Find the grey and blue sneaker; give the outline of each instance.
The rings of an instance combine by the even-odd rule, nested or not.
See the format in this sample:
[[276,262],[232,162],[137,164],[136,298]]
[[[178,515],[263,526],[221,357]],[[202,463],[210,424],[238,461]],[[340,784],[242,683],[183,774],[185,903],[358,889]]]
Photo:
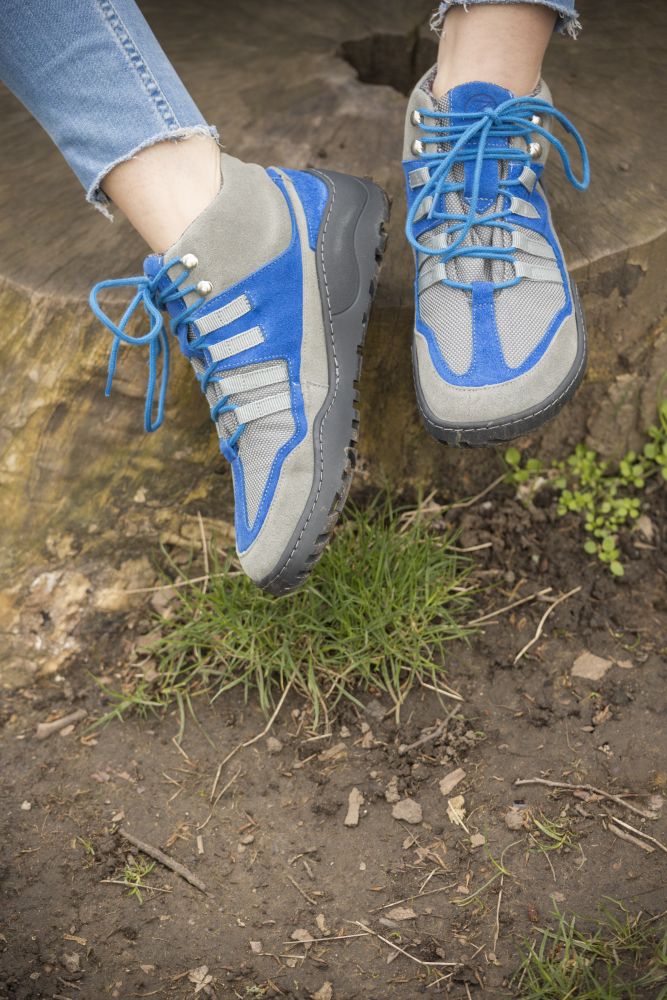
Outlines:
[[[568,275],[541,180],[550,144],[559,152],[568,179],[579,191],[588,186],[589,168],[584,142],[566,117],[553,107],[547,87],[542,82],[534,95],[518,98],[502,87],[482,82],[462,84],[437,101],[431,91],[433,69],[419,83],[410,97],[405,130],[404,165],[408,205],[406,235],[414,251],[416,268],[413,364],[418,404],[428,432],[441,441],[455,445],[486,445],[520,436],[548,420],[572,396],[584,374],[587,353],[585,327],[576,288]],[[566,149],[549,129],[558,122],[575,141],[582,159],[582,179],[575,178]]]
[[[145,430],[155,430],[162,422],[167,383],[170,339],[162,313],[166,310],[183,354],[189,359],[209,403],[224,456],[230,461],[233,474],[237,552],[244,570],[257,584],[275,594],[288,592],[303,582],[322,552],[345,501],[354,465],[358,423],[356,405],[361,349],[383,250],[388,207],[383,191],[370,181],[323,170],[293,171],[248,164],[222,154],[222,187],[217,197],[166,254],[148,256],[142,277],[99,282],[91,293],[91,308],[114,336],[107,388],[108,394],[121,342],[149,346],[149,378],[145,415]],[[136,293],[117,325],[98,306],[98,293],[105,288],[127,285]],[[141,337],[131,337],[126,328],[132,313],[143,305],[151,330]]]

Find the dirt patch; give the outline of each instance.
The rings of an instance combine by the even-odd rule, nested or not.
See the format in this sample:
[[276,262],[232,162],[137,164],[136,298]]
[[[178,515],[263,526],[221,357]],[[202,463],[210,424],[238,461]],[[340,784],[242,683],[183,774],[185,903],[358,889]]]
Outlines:
[[[612,832],[607,811],[667,844],[667,681],[666,490],[649,493],[644,512],[655,528],[650,545],[639,534],[625,545],[626,576],[619,582],[583,554],[577,526],[554,516],[546,494],[532,510],[519,506],[504,486],[459,515],[460,547],[476,549],[479,617],[546,590],[540,597],[488,618],[470,644],[451,645],[447,680],[463,697],[460,707],[425,690],[410,697],[398,726],[389,704],[369,697],[364,709],[341,709],[328,736],[312,732],[298,702],[288,700],[270,735],[234,756],[215,781],[219,763],[235,746],[259,733],[267,720],[237,693],[197,708],[197,721],[188,718],[181,748],[173,741],[181,723],[176,710],[161,720],[127,720],[85,737],[81,721],[38,742],[34,735],[39,721],[84,707],[94,716],[106,706],[87,669],[121,682],[132,640],[123,617],[101,616],[99,631],[80,638],[88,656],[66,674],[7,696],[0,711],[2,752],[0,997],[25,1000],[59,997],[288,997],[379,1000],[443,994],[454,998],[515,996],[511,982],[521,942],[547,923],[554,907],[594,919],[596,903],[607,895],[635,912],[657,913],[667,908],[667,855],[657,848],[650,854]],[[205,894],[159,863],[146,877],[141,902],[118,883],[140,853],[118,833],[121,826],[183,865],[207,886]],[[611,793],[634,792],[630,804],[659,818],[648,820],[612,802],[514,781],[535,777],[595,786]],[[572,665],[586,651],[607,662],[595,681],[572,675]],[[551,598],[580,588],[550,613],[542,636],[515,665],[516,655],[534,635]],[[421,806],[422,821],[406,822],[391,813],[406,798]],[[536,820],[566,834],[556,849]],[[354,788],[359,822],[344,825]],[[441,781],[461,768],[454,787]]]

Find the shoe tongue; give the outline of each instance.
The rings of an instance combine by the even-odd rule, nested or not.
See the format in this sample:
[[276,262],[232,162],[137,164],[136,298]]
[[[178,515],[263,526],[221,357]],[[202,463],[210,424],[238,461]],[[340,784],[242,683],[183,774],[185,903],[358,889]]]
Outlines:
[[512,92],[495,84],[476,81],[459,85],[450,90],[441,100],[447,100],[447,110],[457,113],[473,114],[477,113],[481,114],[490,109],[494,109],[506,101],[514,97]]
[[[437,110],[444,112],[450,111],[457,114],[480,115],[490,109],[494,109],[514,96],[512,92],[495,84],[475,81],[454,87],[436,103]],[[483,164],[480,178],[479,195],[481,200],[495,201],[498,195],[498,184],[499,178],[498,161],[486,160]],[[475,165],[474,161],[465,162],[464,196],[467,200],[471,197]],[[508,148],[508,139],[499,137],[491,137],[486,141],[487,148]],[[474,122],[474,117],[455,120],[454,123],[465,126]],[[472,149],[477,148],[477,136],[465,145]]]

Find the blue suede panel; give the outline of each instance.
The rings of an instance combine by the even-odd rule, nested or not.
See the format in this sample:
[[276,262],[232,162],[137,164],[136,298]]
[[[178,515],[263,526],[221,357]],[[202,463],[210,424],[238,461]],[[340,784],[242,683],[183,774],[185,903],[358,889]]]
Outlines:
[[[475,113],[495,108],[500,104],[512,98],[513,94],[504,88],[490,83],[471,82],[453,88],[450,94],[450,111],[457,113]],[[481,210],[486,210],[497,199],[499,175],[497,159],[483,160],[480,180],[478,204]],[[464,164],[464,199],[469,200],[472,191],[475,162],[469,161]],[[486,144],[488,150],[508,147],[508,139],[501,137],[489,137]],[[479,140],[474,136],[463,149],[476,149]],[[466,119],[460,120],[466,125]]]
[[[242,553],[250,546],[262,527],[273,498],[284,459],[305,436],[307,428],[300,382],[300,362],[302,337],[303,289],[301,246],[293,208],[282,181],[277,175],[271,174],[273,180],[284,196],[289,208],[292,225],[291,243],[284,252],[260,269],[218,295],[208,300],[191,317],[191,323],[244,294],[248,297],[253,311],[206,337],[206,343],[211,345],[255,326],[261,326],[264,342],[216,364],[219,374],[244,366],[279,360],[287,363],[292,397],[292,412],[295,428],[290,440],[276,453],[254,523],[248,521],[243,463],[239,456],[232,463],[235,500],[235,523],[237,547]],[[193,351],[187,339],[187,324],[178,333],[181,350],[187,357],[202,356],[207,365],[211,363],[210,352],[204,347]],[[159,256],[153,255],[145,260],[145,273],[149,276],[156,274],[163,261]],[[176,317],[186,308],[181,300],[168,304],[170,316]]]
[[[309,236],[309,245],[312,251],[316,249],[323,216],[328,201],[329,191],[326,184],[319,177],[307,172],[284,169],[283,172],[288,175],[296,190],[305,212]],[[274,172],[268,171],[272,176]]]

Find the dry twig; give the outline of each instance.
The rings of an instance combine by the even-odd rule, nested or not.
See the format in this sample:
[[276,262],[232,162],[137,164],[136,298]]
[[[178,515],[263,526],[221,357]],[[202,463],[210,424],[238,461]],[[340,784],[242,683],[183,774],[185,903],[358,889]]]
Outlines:
[[352,923],[360,927],[368,933],[374,936],[394,950],[406,957],[417,964],[426,967],[455,967],[460,966],[461,962],[429,961],[422,960],[411,954],[390,940],[379,934],[359,921],[352,921]]
[[498,616],[519,606],[539,598],[549,593],[552,589],[550,586],[540,591],[517,600],[492,612],[483,615],[469,622],[467,626],[475,626],[481,624],[486,621]]
[[446,730],[450,721],[459,710],[458,703],[448,712],[443,721],[430,728],[411,744],[401,744],[398,748],[398,754],[401,756],[428,743],[436,741]]
[[125,829],[120,827],[118,833],[126,840],[138,849],[164,866],[171,870],[204,894],[209,895],[204,883],[183,865],[164,853],[159,849],[141,840]]
[[520,778],[515,780],[514,784],[518,786],[527,785],[542,785],[553,788],[566,790],[571,792],[582,791],[592,795],[596,795],[613,802],[646,819],[656,819],[655,814],[647,812],[628,802],[620,796],[612,794],[588,784],[571,784],[567,782],[554,781],[549,779],[537,778],[522,779]]
[[547,609],[541,618],[534,636],[519,652],[514,659],[513,663],[516,664],[523,656],[541,637],[544,625],[547,619],[554,610],[559,605],[582,589],[580,585],[557,598]]
[[86,717],[87,713],[85,709],[79,709],[65,716],[50,722],[43,722],[38,724],[35,734],[35,738],[40,741],[45,739],[51,735],[81,720]]
[[222,769],[233,758],[237,752],[254,744],[266,736],[272,727],[283,705],[296,677],[295,673],[286,686],[280,699],[272,715],[263,730],[254,737],[237,745],[221,762],[218,767],[210,795],[210,801],[213,801]]

